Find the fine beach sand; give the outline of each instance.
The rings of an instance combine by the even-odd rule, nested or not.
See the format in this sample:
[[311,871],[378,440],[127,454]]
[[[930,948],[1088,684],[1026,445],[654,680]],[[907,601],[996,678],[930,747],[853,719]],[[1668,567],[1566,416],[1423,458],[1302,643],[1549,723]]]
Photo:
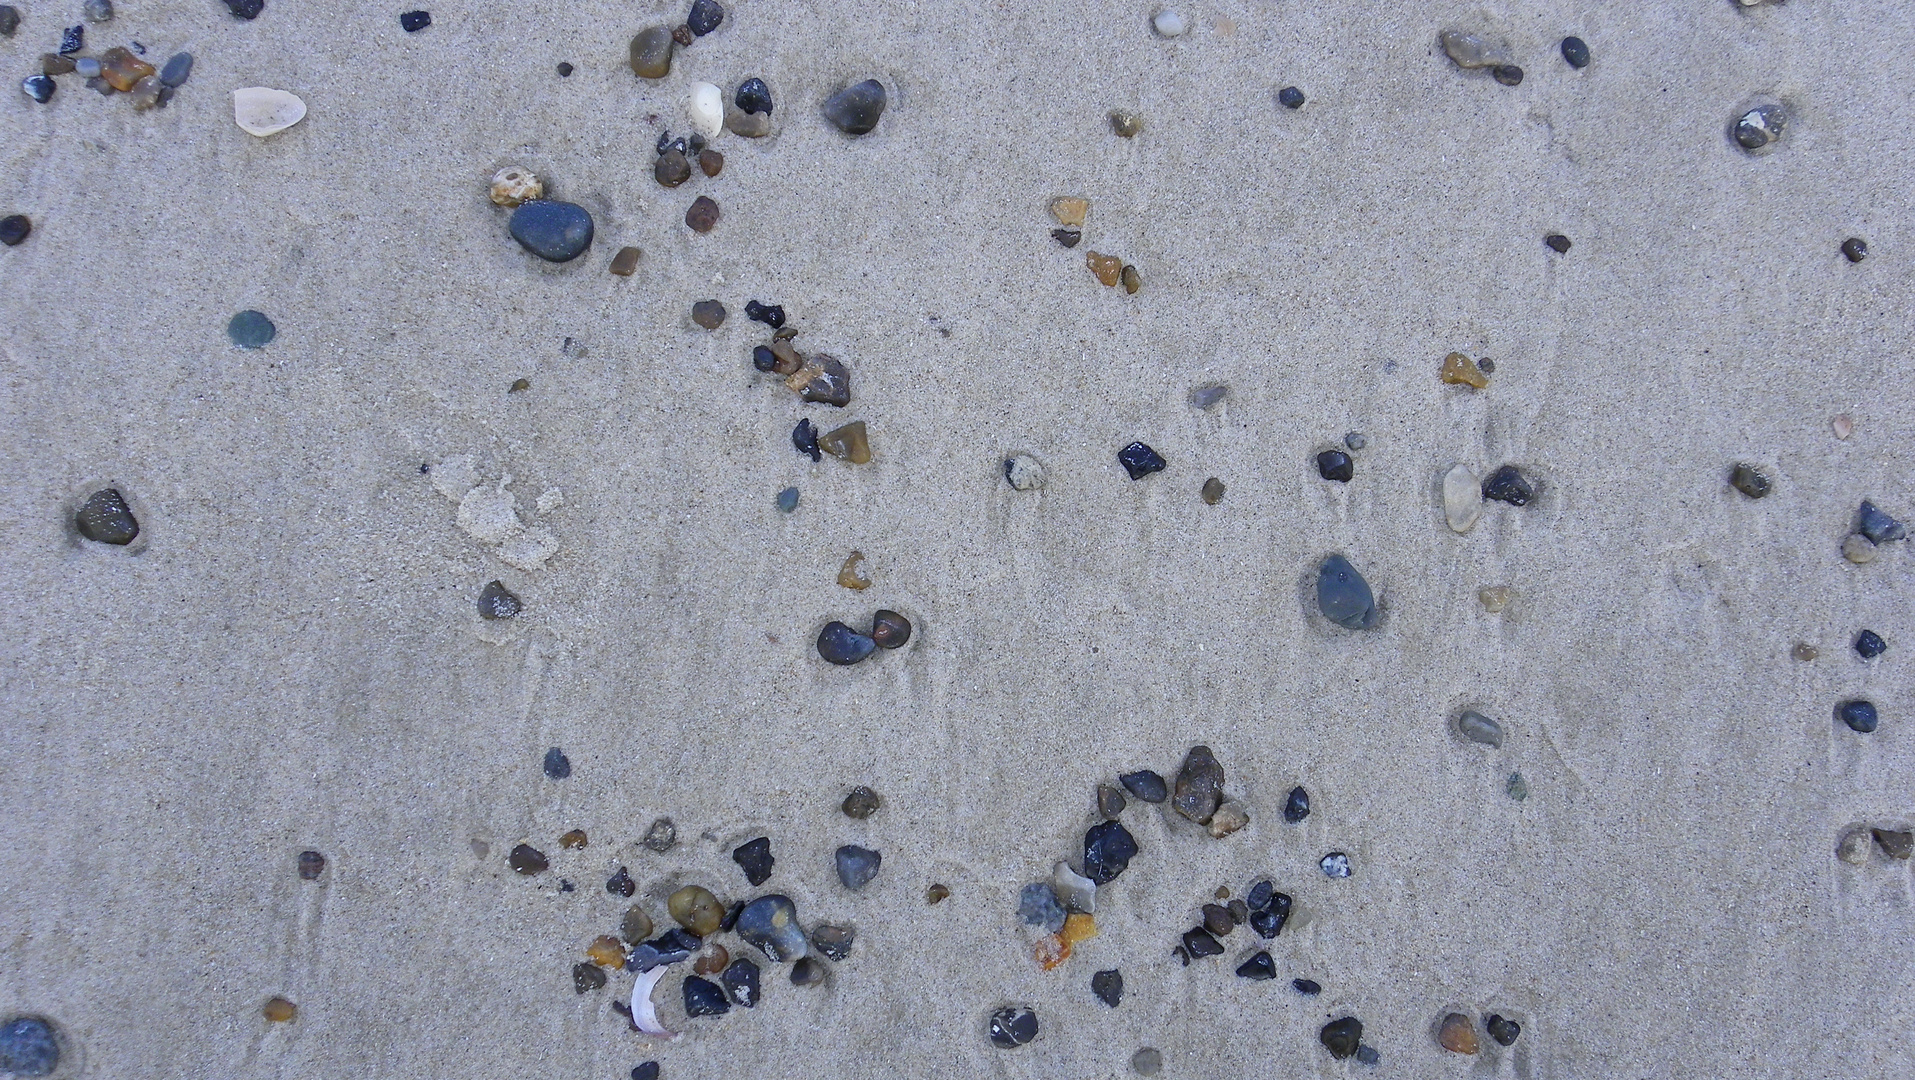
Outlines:
[[[687,1078],[1126,1077],[1138,1046],[1161,1048],[1167,1077],[1905,1077],[1914,1072],[1909,863],[1835,859],[1845,828],[1911,821],[1911,554],[1897,543],[1863,567],[1838,554],[1859,500],[1914,517],[1915,385],[1906,377],[1915,109],[1904,78],[1915,9],[1891,3],[1464,4],[1189,2],[1187,36],[1159,40],[1138,4],[741,1],[656,84],[624,66],[633,33],[684,17],[681,3],[430,4],[433,26],[405,35],[393,7],[273,1],[249,24],[211,0],[123,0],[91,51],[134,39],[199,61],[169,109],[141,114],[64,76],[50,105],[0,93],[1,212],[29,214],[33,236],[1,254],[0,570],[12,624],[0,649],[0,1012],[53,1018],[79,1077],[622,1077],[648,1057]],[[610,1008],[632,979],[577,997],[569,970],[627,906],[601,884],[624,864],[657,918],[679,883],[749,897],[730,848],[763,834],[804,920],[854,924],[858,943],[821,988],[795,988],[769,963],[760,1006],[686,1023],[674,973],[656,995],[679,1043],[649,1045]],[[1101,935],[1051,973],[1031,963],[1016,892],[1080,850],[1096,784],[1138,767],[1172,774],[1191,743],[1212,746],[1253,822],[1224,841],[1138,802],[1123,815],[1143,851],[1098,898]],[[666,191],[651,180],[653,123],[682,131],[688,84],[770,83],[775,135],[721,138],[725,172]],[[1297,918],[1271,946],[1283,982],[1234,978],[1250,933],[1185,969],[1169,953],[1213,888],[1268,877],[1296,897]],[[485,183],[517,163],[596,216],[597,242],[573,264],[544,265],[513,244]],[[747,298],[783,303],[803,349],[833,353],[854,371],[851,408],[807,406],[751,367]],[[460,461],[558,545],[541,570],[516,568],[459,523]],[[1523,465],[1544,487],[1528,509],[1494,504],[1466,537],[1443,525],[1438,477],[1453,462]],[[1382,626],[1351,634],[1315,615],[1310,575],[1326,552],[1345,552],[1381,595]],[[881,606],[915,621],[910,647],[840,670],[811,647],[826,619],[862,624]],[[79,498],[109,483],[128,493],[144,529],[133,551],[81,543],[69,523]],[[1445,25],[1506,36],[1529,76],[1516,88],[1456,69],[1434,45]],[[874,461],[809,463],[787,441],[796,418],[869,424]],[[233,125],[230,90],[257,84],[301,94],[309,117],[268,140]],[[1446,1011],[1517,1017],[1522,1039],[1465,1062],[1432,1036]],[[849,140],[817,115],[827,93],[870,76],[892,93],[877,131]],[[34,0],[0,55],[17,85],[80,4]],[[1733,116],[1765,94],[1794,111],[1780,150],[1751,157],[1726,137]],[[985,1018],[1006,1002],[1034,1006],[1042,1034],[1014,1052],[990,1047]],[[1331,1061],[1317,1029],[1355,1014],[1382,1066]],[[836,883],[830,853],[846,842],[880,849],[884,870],[862,894]],[[1319,480],[1310,457],[1354,429],[1368,437],[1348,486]],[[1060,193],[1093,200],[1082,246],[1059,248],[1045,206]],[[1096,284],[1083,252],[1118,253],[1143,273],[1137,296]],[[1497,360],[1487,392],[1437,382],[1450,350]],[[1446,725],[1466,705],[1503,722],[1501,750],[1460,743]],[[497,577],[527,602],[516,622],[481,623],[473,601]],[[264,351],[232,348],[226,320],[254,307],[279,326]],[[1837,700],[1874,699],[1882,728],[1858,736],[1831,720]],[[1049,485],[1016,493],[998,470],[1014,451],[1042,461]],[[1114,452],[1142,438],[1169,469],[1131,483]],[[1724,484],[1739,459],[1776,481],[1760,502]],[[865,551],[874,586],[853,594],[833,579],[850,550]],[[504,865],[520,841],[549,853],[552,872],[526,879]],[[684,842],[664,856],[634,843],[664,813]],[[860,782],[886,800],[867,822],[837,811]],[[1555,51],[1564,33],[1586,38],[1596,60],[1577,73]],[[681,223],[701,193],[724,210],[708,236]],[[1118,1010],[1088,992],[1101,968],[1124,972]],[[1847,648],[1863,626],[1891,643],[1871,665]],[[709,296],[732,311],[716,333],[687,318]],[[1315,805],[1300,827],[1278,813],[1298,782]],[[1110,107],[1144,115],[1136,140],[1110,134]],[[645,249],[633,278],[605,272],[622,244]],[[1184,395],[1215,380],[1231,393],[1208,413]],[[1346,850],[1356,875],[1328,881],[1316,859]],[[303,848],[331,860],[319,883],[294,873]],[[260,1018],[271,995],[299,1004],[291,1024]],[[1516,600],[1493,616],[1476,590],[1502,583]],[[574,774],[549,781],[539,759],[558,745]]]

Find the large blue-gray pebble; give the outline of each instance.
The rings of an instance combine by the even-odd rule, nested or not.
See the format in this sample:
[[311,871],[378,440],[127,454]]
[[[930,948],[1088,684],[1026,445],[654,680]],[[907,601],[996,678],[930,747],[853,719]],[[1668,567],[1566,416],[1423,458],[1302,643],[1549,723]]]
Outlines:
[[1052,886],[1044,882],[1034,882],[1024,886],[1020,894],[1018,914],[1025,925],[1044,928],[1047,932],[1056,933],[1063,928],[1067,915]]
[[542,258],[554,262],[567,262],[588,250],[594,235],[593,218],[584,208],[573,203],[551,200],[531,200],[523,203],[515,210],[510,220],[510,233],[525,249]]
[[807,955],[808,946],[804,932],[799,925],[795,905],[788,896],[780,894],[769,894],[744,905],[733,928],[744,941],[759,948],[774,962],[792,961]]
[[1375,625],[1378,615],[1372,590],[1366,580],[1342,555],[1332,554],[1321,563],[1317,585],[1317,601],[1321,613],[1331,621],[1350,629],[1367,629]]

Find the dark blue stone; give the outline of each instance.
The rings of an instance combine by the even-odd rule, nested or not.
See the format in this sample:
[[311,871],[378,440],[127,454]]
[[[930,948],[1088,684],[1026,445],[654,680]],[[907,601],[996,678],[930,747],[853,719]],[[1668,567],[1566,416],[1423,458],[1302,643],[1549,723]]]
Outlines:
[[1906,538],[1906,530],[1902,523],[1873,505],[1871,501],[1863,500],[1857,513],[1857,530],[1877,545]]
[[1084,836],[1084,875],[1100,886],[1112,881],[1126,869],[1131,858],[1138,854],[1139,848],[1133,836],[1118,821],[1110,820],[1092,826]]
[[1269,905],[1275,893],[1273,881],[1261,880],[1254,884],[1245,899],[1247,907],[1253,910],[1261,909]]
[[687,976],[683,984],[683,999],[687,1015],[693,1017],[722,1015],[730,1011],[730,1004],[722,988],[717,984],[696,975]]
[[808,953],[808,944],[799,925],[795,905],[787,895],[771,894],[752,901],[741,910],[735,922],[735,930],[745,942],[759,948],[774,962],[788,962],[804,956]]
[[1865,629],[1858,634],[1854,642],[1854,650],[1865,659],[1873,659],[1886,651],[1887,643],[1877,634],[1871,630]]
[[40,1077],[50,1075],[59,1064],[61,1053],[56,1035],[48,1022],[37,1017],[17,1017],[0,1026],[0,1072],[23,1077]]
[[1199,926],[1183,933],[1182,940],[1183,947],[1189,957],[1198,958],[1219,955],[1224,951],[1223,947],[1205,927]]
[[403,30],[409,33],[414,33],[422,30],[431,25],[432,19],[431,14],[421,9],[403,13],[398,17]]
[[571,774],[572,769],[569,760],[559,747],[552,747],[545,753],[542,765],[545,775],[556,780],[567,779]]
[[1125,468],[1131,480],[1137,480],[1166,468],[1167,461],[1152,448],[1141,442],[1133,442],[1118,452],[1118,459]]
[[1590,62],[1590,54],[1588,46],[1581,38],[1574,36],[1564,37],[1561,43],[1561,52],[1565,60],[1572,68],[1581,69],[1587,67]]
[[761,114],[770,115],[773,111],[773,100],[767,84],[760,78],[754,77],[746,80],[740,85],[735,95],[734,104],[742,111],[748,114]]
[[821,462],[821,452],[818,442],[818,433],[808,418],[800,420],[793,430],[791,438],[794,446],[799,453],[809,456],[812,461]]
[[745,311],[749,319],[761,322],[775,329],[783,328],[787,315],[781,305],[767,305],[755,300],[748,300],[745,306]]
[[260,349],[276,338],[276,327],[269,318],[259,311],[249,309],[236,314],[229,322],[228,331],[229,337],[236,346],[248,349]]
[[1307,996],[1315,996],[1321,993],[1321,986],[1314,980],[1300,978],[1293,980],[1293,986],[1298,993]]
[[721,978],[729,996],[735,1004],[748,1008],[754,1007],[759,999],[760,987],[760,968],[748,958],[741,958],[732,962],[725,970]]
[[1320,1031],[1319,1040],[1329,1051],[1333,1058],[1340,1060],[1347,1059],[1355,1055],[1360,1044],[1363,1028],[1362,1022],[1353,1017],[1344,1017],[1326,1024]]
[[159,73],[162,85],[176,88],[184,84],[190,76],[195,59],[192,53],[183,51],[170,58]]
[[631,1080],[659,1080],[660,1072],[660,1064],[656,1061],[647,1061],[631,1070]]
[[776,860],[771,853],[769,838],[760,836],[743,844],[733,850],[732,859],[741,867],[752,887],[762,885],[770,876]]
[[686,21],[686,25],[694,35],[701,37],[715,31],[725,18],[725,10],[718,0],[694,0]]
[[854,845],[844,845],[837,849],[834,857],[838,877],[845,888],[856,891],[861,889],[874,879],[881,867],[882,857],[879,852]]
[[1168,797],[1168,788],[1166,780],[1159,774],[1150,770],[1143,770],[1120,776],[1120,783],[1133,795],[1143,801],[1154,804],[1164,802]]
[[1302,822],[1310,814],[1310,801],[1308,793],[1302,786],[1296,786],[1288,795],[1283,810],[1283,816],[1286,822],[1294,824]]
[[1281,105],[1292,110],[1299,109],[1306,102],[1305,93],[1293,85],[1282,89],[1278,93],[1278,100]]
[[262,12],[265,5],[265,0],[225,0],[226,6],[233,15],[243,20],[253,20]]
[[874,639],[853,629],[842,622],[834,620],[828,623],[821,631],[817,640],[817,649],[820,655],[829,662],[841,666],[853,665],[869,657],[876,648]]
[[1273,959],[1267,951],[1259,951],[1237,968],[1235,972],[1237,976],[1255,981],[1263,981],[1274,979],[1277,975]]
[[1850,729],[1859,733],[1873,733],[1878,727],[1878,714],[1875,706],[1867,700],[1855,699],[1840,703],[1837,708],[1837,715]]
[[83,24],[70,27],[63,30],[60,45],[58,51],[61,55],[68,55],[79,52],[85,47],[85,28]]
[[1367,582],[1343,556],[1334,554],[1327,557],[1321,565],[1317,586],[1317,599],[1320,611],[1329,620],[1350,629],[1366,629],[1375,625],[1378,615],[1373,594]]
[[761,345],[755,347],[752,355],[754,367],[761,372],[771,373],[776,370],[778,362],[777,355],[767,346]]
[[24,93],[35,101],[43,104],[50,100],[56,89],[56,84],[52,78],[43,74],[37,74],[26,77],[22,82],[22,89]]
[[1373,1047],[1366,1044],[1358,1046],[1355,1056],[1357,1061],[1365,1065],[1374,1066],[1380,1062],[1380,1053]]
[[1095,972],[1090,984],[1093,994],[1108,1007],[1115,1008],[1120,1005],[1124,988],[1123,978],[1120,971],[1116,969]]
[[510,233],[525,249],[542,258],[554,262],[566,262],[579,256],[590,246],[594,233],[593,218],[584,208],[572,203],[549,200],[533,200],[522,203],[514,212],[510,220]]
[[1339,482],[1349,482],[1353,477],[1353,461],[1348,454],[1340,450],[1326,450],[1316,455],[1316,464],[1322,479]]
[[994,1012],[990,1019],[988,1031],[989,1037],[994,1046],[1005,1049],[1012,1049],[1028,1043],[1037,1036],[1039,1028],[1038,1021],[1034,1011],[1026,1007],[1005,1007]]
[[701,947],[701,938],[682,929],[674,929],[655,939],[642,943],[634,948],[627,961],[627,966],[631,971],[642,973],[660,966],[681,962],[689,957]]
[[1254,908],[1250,913],[1249,924],[1260,937],[1271,939],[1277,936],[1286,923],[1292,909],[1293,901],[1289,895],[1278,892],[1272,894],[1267,904]]
[[1485,499],[1501,501],[1519,507],[1527,505],[1534,497],[1534,488],[1515,466],[1505,465],[1493,471],[1482,484],[1482,494]]

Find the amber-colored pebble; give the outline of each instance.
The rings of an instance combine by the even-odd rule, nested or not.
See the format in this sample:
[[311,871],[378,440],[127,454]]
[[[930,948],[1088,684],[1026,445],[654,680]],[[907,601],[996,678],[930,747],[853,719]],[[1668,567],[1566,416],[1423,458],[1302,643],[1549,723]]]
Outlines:
[[270,1022],[278,1023],[291,1021],[296,1013],[296,1006],[285,998],[275,996],[267,1001],[262,1008],[262,1015]]
[[1067,946],[1073,946],[1077,943],[1098,936],[1098,929],[1092,915],[1084,913],[1074,913],[1067,916],[1064,926],[1060,934]]
[[940,883],[934,883],[927,889],[926,898],[928,904],[935,905],[948,898],[951,894],[948,887]]
[[529,391],[531,384],[528,379],[522,377],[514,380],[509,387],[508,392],[518,392]]
[[116,91],[130,92],[140,80],[155,74],[156,70],[125,47],[117,46],[109,49],[100,56],[101,75]]
[[724,164],[724,155],[714,149],[707,148],[697,154],[697,161],[700,168],[707,177],[717,177],[722,171]]
[[685,224],[694,231],[702,234],[710,232],[718,222],[720,215],[719,205],[707,196],[699,196],[688,209],[685,216]]
[[1499,613],[1507,608],[1512,598],[1512,590],[1507,586],[1488,586],[1479,589],[1479,600],[1487,611],[1491,613]]
[[1033,957],[1043,970],[1052,970],[1061,964],[1070,957],[1072,950],[1071,943],[1059,934],[1050,934],[1039,940],[1033,950]]
[[1119,284],[1124,264],[1120,258],[1101,254],[1094,251],[1087,251],[1086,258],[1087,267],[1104,286],[1115,286]]
[[1122,284],[1128,294],[1136,294],[1141,288],[1141,276],[1135,266],[1126,264],[1121,268],[1120,279]]
[[672,31],[672,40],[682,47],[689,47],[694,43],[695,35],[688,25],[680,25]]
[[1442,363],[1440,378],[1443,383],[1467,385],[1477,389],[1485,389],[1489,384],[1489,380],[1472,359],[1461,353],[1452,352],[1445,357]]
[[1227,886],[1220,886],[1215,889],[1213,894],[1215,899],[1220,900],[1230,900],[1231,892]]
[[1141,132],[1143,121],[1139,115],[1119,110],[1114,110],[1109,113],[1109,119],[1113,132],[1121,137],[1132,138]]
[[1226,488],[1224,484],[1219,478],[1211,477],[1205,481],[1201,488],[1200,495],[1204,503],[1208,505],[1217,505],[1224,496]]
[[1087,199],[1075,196],[1060,196],[1051,201],[1050,212],[1059,224],[1068,227],[1080,227],[1084,225],[1090,204]]
[[575,829],[567,832],[560,837],[559,843],[562,848],[573,849],[580,849],[586,847],[588,840],[585,830]]
[[864,421],[854,421],[819,437],[819,447],[827,453],[855,464],[866,464],[872,459]]
[[722,972],[729,964],[729,953],[725,947],[714,943],[706,946],[699,954],[693,965],[694,973],[701,975]]
[[853,551],[841,566],[836,579],[839,585],[857,591],[861,591],[871,586],[871,581],[863,565],[865,557],[861,551]]
[[616,254],[610,265],[610,272],[615,275],[622,276],[631,276],[636,270],[641,254],[640,248],[632,246],[627,246],[620,249]]
[[622,969],[626,961],[625,949],[616,937],[602,936],[595,939],[586,949],[587,958],[599,966],[615,970]]
[[687,886],[673,893],[668,899],[668,910],[674,920],[686,929],[702,938],[717,932],[725,914],[725,909],[708,890],[698,886]]
[[1819,655],[1819,651],[1815,646],[1808,643],[1798,643],[1791,649],[1791,655],[1796,661],[1807,662],[1816,660]]
[[1472,1023],[1469,1018],[1459,1013],[1449,1013],[1442,1021],[1438,1035],[1438,1041],[1446,1050],[1465,1055],[1475,1055],[1479,1049],[1479,1042]]
[[789,376],[798,372],[803,365],[803,357],[788,341],[774,340],[769,348],[776,360],[773,370],[778,374]]

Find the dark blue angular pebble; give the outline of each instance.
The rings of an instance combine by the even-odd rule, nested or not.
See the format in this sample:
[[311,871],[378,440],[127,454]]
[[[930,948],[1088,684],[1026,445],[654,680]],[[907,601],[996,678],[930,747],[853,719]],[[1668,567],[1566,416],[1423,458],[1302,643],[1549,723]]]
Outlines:
[[1245,898],[1247,907],[1253,910],[1261,909],[1269,905],[1275,892],[1273,882],[1266,880],[1261,880],[1254,884]]
[[1084,875],[1100,886],[1116,879],[1127,867],[1130,859],[1138,853],[1138,846],[1133,836],[1118,821],[1110,820],[1092,826],[1084,836]]
[[1127,791],[1142,801],[1155,804],[1164,802],[1168,797],[1168,788],[1166,780],[1159,774],[1150,770],[1142,770],[1120,776],[1120,781]]
[[858,663],[870,656],[877,646],[874,639],[853,629],[842,622],[834,620],[828,623],[820,632],[816,646],[820,656],[832,664],[848,666]]
[[1284,820],[1292,824],[1300,823],[1310,815],[1310,801],[1308,793],[1301,785],[1292,789],[1287,798],[1283,810]]
[[1094,995],[1110,1008],[1116,1008],[1120,1005],[1124,989],[1123,979],[1120,971],[1116,969],[1097,971],[1092,977],[1091,986]]
[[1255,981],[1263,981],[1274,979],[1277,975],[1273,959],[1267,951],[1259,951],[1237,968],[1235,972],[1237,976]]
[[1877,545],[1906,538],[1906,531],[1903,523],[1877,508],[1869,500],[1863,500],[1858,511],[1856,529]]
[[1005,1007],[994,1012],[990,1019],[988,1034],[993,1045],[1005,1049],[1012,1049],[1028,1043],[1038,1035],[1039,1025],[1034,1011],[1025,1007]]
[[84,49],[85,28],[83,24],[63,29],[60,45],[58,51],[61,55],[68,55],[79,52]]
[[17,1017],[0,1026],[0,1072],[22,1077],[40,1077],[50,1075],[58,1066],[61,1055],[59,1043],[51,1025],[39,1017]]
[[1326,450],[1316,455],[1316,464],[1321,477],[1325,480],[1348,483],[1353,477],[1353,462],[1350,455],[1340,450]]
[[844,845],[837,849],[834,858],[838,877],[845,888],[855,891],[864,888],[878,873],[881,867],[882,857],[879,852],[854,845]]
[[35,101],[44,104],[50,100],[56,89],[56,84],[52,78],[43,74],[37,74],[26,77],[22,82],[22,89],[24,93]]
[[265,0],[225,0],[226,5],[231,13],[240,19],[249,21],[258,17],[265,5]]
[[556,780],[567,779],[571,774],[571,765],[568,758],[559,747],[552,747],[545,753],[542,765],[545,775]]
[[729,1012],[731,1006],[723,990],[719,985],[699,976],[687,976],[683,984],[683,996],[685,1009],[688,1016],[693,1017],[722,1015]]
[[741,958],[732,962],[725,970],[721,978],[731,999],[735,1004],[748,1008],[754,1008],[759,998],[760,986],[760,968],[748,958]]
[[702,939],[682,929],[675,929],[655,939],[642,943],[634,948],[627,961],[627,968],[635,972],[642,973],[657,967],[684,961],[700,948]]
[[565,262],[573,259],[585,252],[593,240],[594,228],[592,217],[584,208],[572,203],[549,200],[532,200],[523,203],[515,210],[510,219],[510,234],[528,251],[548,261]]
[[686,25],[694,35],[701,37],[715,31],[725,18],[725,10],[718,0],[694,0],[686,20]]
[[1293,980],[1293,987],[1300,994],[1307,996],[1315,996],[1321,993],[1321,985],[1313,980],[1300,978]]
[[431,14],[421,9],[400,14],[399,20],[403,30],[409,33],[414,33],[422,30],[431,25],[432,19]]
[[1266,905],[1253,909],[1250,913],[1249,924],[1260,937],[1271,939],[1277,936],[1287,921],[1293,906],[1293,900],[1289,895],[1278,892],[1274,894]]
[[773,111],[773,100],[767,84],[760,78],[755,77],[745,80],[739,87],[734,98],[734,104],[742,111],[748,114],[761,114],[770,115]]
[[1887,643],[1877,634],[1871,630],[1865,629],[1857,635],[1853,647],[1858,654],[1865,659],[1873,659],[1887,650]]
[[1505,465],[1493,471],[1482,483],[1482,494],[1485,499],[1502,501],[1514,506],[1523,507],[1533,500],[1535,494],[1533,486],[1515,466]]
[[1840,703],[1837,708],[1837,715],[1850,729],[1859,733],[1873,733],[1878,727],[1878,714],[1875,706],[1867,700],[1855,699]]
[[647,1061],[631,1070],[631,1080],[659,1080],[660,1068],[658,1061]]
[[784,327],[787,315],[781,305],[767,305],[755,300],[748,300],[745,306],[745,311],[748,319],[766,324],[775,330]]
[[1590,62],[1590,55],[1588,46],[1581,38],[1574,36],[1564,37],[1561,43],[1561,52],[1565,60],[1572,68],[1581,69],[1587,67]]
[[1367,582],[1343,556],[1334,554],[1327,557],[1320,566],[1317,588],[1317,599],[1320,611],[1329,620],[1350,629],[1366,629],[1375,625],[1378,615],[1373,594]]
[[809,456],[812,461],[821,462],[821,452],[818,442],[818,433],[807,417],[800,420],[793,430],[791,438],[794,446],[799,453]]
[[752,886],[762,885],[771,875],[776,858],[771,854],[769,838],[761,836],[739,846],[732,851],[732,859],[738,864]]
[[1294,110],[1302,107],[1306,100],[1304,92],[1294,86],[1288,86],[1278,91],[1278,101],[1283,107]]
[[161,70],[160,77],[163,86],[176,88],[184,84],[190,76],[195,59],[192,53],[183,51],[170,58]]
[[1183,933],[1182,946],[1189,957],[1198,958],[1219,955],[1224,951],[1223,947],[1205,927],[1199,926]]
[[1133,442],[1118,452],[1118,459],[1126,470],[1131,480],[1137,480],[1166,468],[1167,462],[1153,448],[1141,442]]

